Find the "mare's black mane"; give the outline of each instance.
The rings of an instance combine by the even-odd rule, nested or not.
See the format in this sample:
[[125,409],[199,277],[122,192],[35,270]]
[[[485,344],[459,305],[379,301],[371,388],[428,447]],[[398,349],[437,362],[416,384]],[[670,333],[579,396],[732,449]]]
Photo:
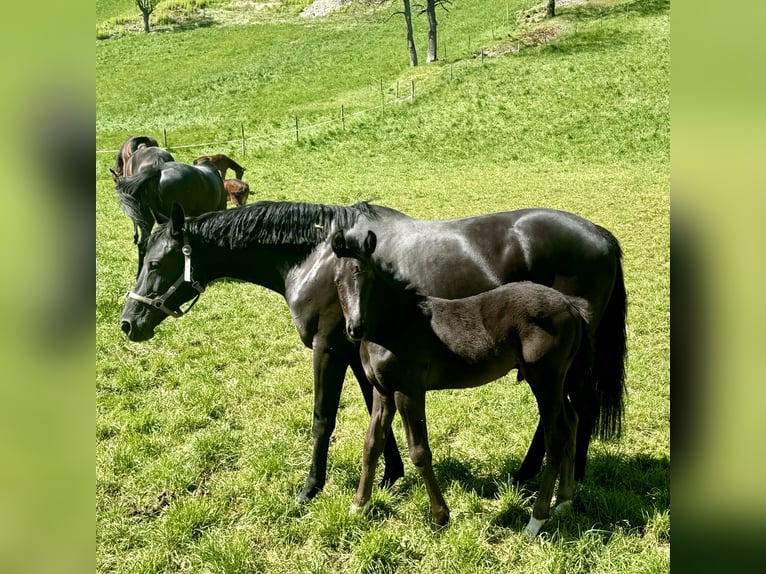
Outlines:
[[338,228],[348,228],[354,225],[361,215],[370,219],[377,219],[378,215],[374,206],[364,201],[351,206],[346,206],[293,202],[281,202],[261,201],[240,208],[206,213],[196,217],[187,218],[186,223],[189,232],[202,237],[220,247],[231,249],[244,249],[256,244],[284,244],[308,246],[315,246],[324,241],[332,230]]

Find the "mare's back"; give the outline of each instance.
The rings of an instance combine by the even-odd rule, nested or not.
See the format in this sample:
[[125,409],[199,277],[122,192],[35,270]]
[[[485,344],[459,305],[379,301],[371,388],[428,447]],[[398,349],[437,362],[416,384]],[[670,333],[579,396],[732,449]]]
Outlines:
[[206,163],[192,166],[181,162],[167,162],[162,167],[159,188],[163,214],[168,215],[173,203],[178,203],[183,206],[187,215],[197,215],[210,211],[225,209],[226,201],[226,195],[220,175],[214,167]]
[[[418,220],[405,217],[385,217],[355,226],[353,233],[362,239],[370,228],[379,238],[374,258],[391,265],[420,291],[429,295],[453,299],[479,293],[512,281],[530,280],[547,285],[554,285],[562,290],[588,298],[598,299],[601,290],[610,289],[618,259],[612,246],[594,224],[574,214],[551,209],[540,208],[495,213],[451,220]],[[566,283],[572,276],[582,280],[569,287]]]

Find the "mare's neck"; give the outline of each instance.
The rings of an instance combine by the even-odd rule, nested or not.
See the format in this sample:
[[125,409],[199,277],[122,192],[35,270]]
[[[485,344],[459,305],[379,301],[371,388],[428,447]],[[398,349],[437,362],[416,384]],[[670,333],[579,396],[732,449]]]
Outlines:
[[206,284],[218,279],[229,278],[256,284],[276,292],[284,296],[286,289],[286,279],[291,270],[300,264],[314,248],[314,246],[281,244],[272,245],[256,244],[240,249],[230,249],[200,236],[190,237],[190,242],[193,248],[192,263],[196,273],[201,273]]

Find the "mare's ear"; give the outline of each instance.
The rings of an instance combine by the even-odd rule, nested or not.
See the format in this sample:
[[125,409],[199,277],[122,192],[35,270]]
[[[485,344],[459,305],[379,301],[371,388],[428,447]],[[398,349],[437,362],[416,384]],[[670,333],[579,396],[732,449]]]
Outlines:
[[185,215],[182,207],[178,203],[174,203],[171,210],[170,227],[172,236],[177,237],[181,235],[183,231],[185,222]]
[[375,233],[370,229],[366,238],[364,242],[364,247],[366,255],[371,255],[374,251],[376,247],[377,243],[377,238]]
[[331,242],[331,246],[333,251],[338,258],[343,257],[348,255],[349,251],[346,242],[343,230],[342,229],[337,231],[332,235]]

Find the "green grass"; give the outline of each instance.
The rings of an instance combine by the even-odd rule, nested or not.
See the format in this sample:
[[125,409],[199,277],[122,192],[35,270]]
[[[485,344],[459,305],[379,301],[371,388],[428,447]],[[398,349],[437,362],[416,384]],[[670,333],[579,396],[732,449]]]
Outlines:
[[[504,20],[506,2],[467,0],[440,14],[440,29],[447,44],[447,61],[408,69],[400,19],[355,6],[317,22],[298,19],[296,4],[264,15],[261,23],[127,34],[96,44],[97,150],[115,150],[128,134],[147,133],[161,139],[166,128],[173,154],[184,162],[206,152],[227,152],[244,166],[256,199],[349,203],[370,198],[422,218],[444,218],[537,205],[571,210],[607,227],[621,240],[629,302],[628,403],[624,438],[617,443],[594,443],[586,481],[578,487],[573,512],[550,523],[535,542],[520,537],[536,493],[509,487],[506,480],[522,460],[537,418],[530,390],[510,377],[475,390],[434,393],[429,396],[429,427],[437,476],[453,513],[450,527],[439,535],[429,527],[426,491],[403,450],[407,476],[390,492],[374,490],[370,517],[347,515],[360,470],[363,435],[368,419],[356,382],[348,375],[331,446],[327,487],[313,502],[300,508],[292,504],[310,465],[312,393],[311,351],[301,345],[283,298],[256,286],[224,281],[211,286],[187,318],[166,320],[147,344],[127,343],[117,325],[125,291],[133,285],[136,257],[130,221],[120,212],[109,173],[114,153],[96,153],[96,481],[97,571],[102,572],[668,572],[669,563],[669,4],[658,0],[596,1],[559,8],[557,39],[498,57],[476,58],[476,50],[512,46],[526,33],[514,21],[497,25],[492,41],[492,19]],[[349,118],[344,131],[337,122],[304,131],[300,141],[249,142],[244,156],[239,143],[215,144],[238,137],[243,123],[249,136],[291,128],[296,114],[303,125],[337,116],[342,103],[348,113],[378,105],[380,79],[390,100],[397,80],[405,86],[416,77],[416,99]],[[97,25],[119,13],[97,2]],[[423,22],[417,18],[419,49],[425,60]],[[393,427],[401,444],[404,439],[398,419]],[[511,2],[512,11],[533,3]]]

